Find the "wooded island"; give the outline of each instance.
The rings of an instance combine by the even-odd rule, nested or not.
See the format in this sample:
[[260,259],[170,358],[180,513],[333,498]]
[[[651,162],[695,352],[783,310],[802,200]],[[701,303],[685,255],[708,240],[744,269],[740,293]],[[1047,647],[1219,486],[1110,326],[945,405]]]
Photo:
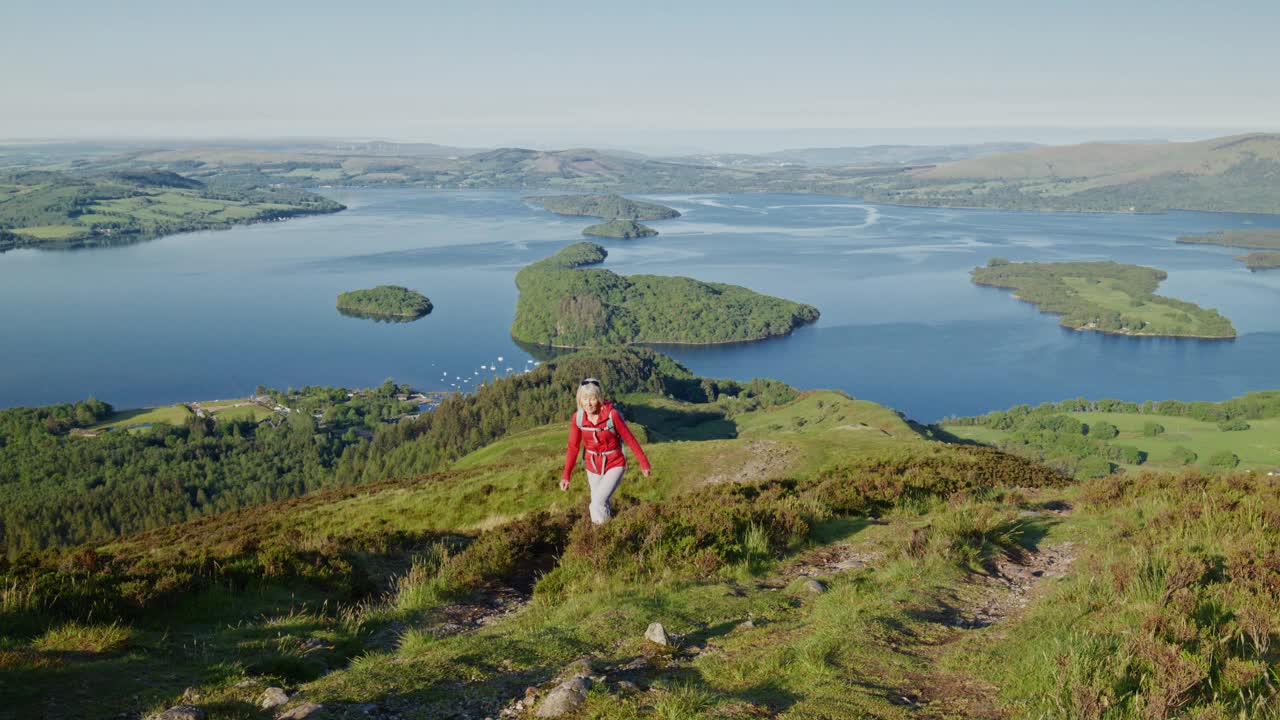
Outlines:
[[786,334],[801,325],[817,320],[820,312],[812,306],[760,294],[739,286],[702,282],[691,278],[648,275],[621,276],[605,269],[578,269],[605,260],[608,252],[597,244],[585,242],[569,245],[553,256],[525,267],[515,277],[520,292],[511,336],[523,342],[560,347],[592,347],[637,343],[709,344],[755,340]]
[[344,314],[377,319],[386,319],[396,321],[409,321],[418,319],[430,313],[433,308],[431,301],[419,292],[400,286],[384,285],[373,288],[351,291],[340,294],[337,299],[337,309]]
[[1236,337],[1236,332],[1230,321],[1212,309],[1206,309],[1194,304],[1154,294],[1154,289],[1168,276],[1163,270],[1111,262],[1012,263],[1002,258],[992,258],[986,267],[975,268],[971,273],[973,282],[982,285],[1015,289],[1017,298],[1036,304],[1042,312],[1061,313],[1061,325],[1077,330],[1125,335],[1191,337],[1219,339]]

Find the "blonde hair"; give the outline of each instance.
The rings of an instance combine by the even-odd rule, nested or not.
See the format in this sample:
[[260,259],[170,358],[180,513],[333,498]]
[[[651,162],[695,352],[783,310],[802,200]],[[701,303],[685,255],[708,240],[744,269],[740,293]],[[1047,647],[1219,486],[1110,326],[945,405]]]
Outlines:
[[597,397],[603,404],[604,400],[604,396],[601,388],[595,384],[583,384],[578,388],[576,396],[577,405],[580,410],[584,410],[584,404],[587,399],[591,397]]

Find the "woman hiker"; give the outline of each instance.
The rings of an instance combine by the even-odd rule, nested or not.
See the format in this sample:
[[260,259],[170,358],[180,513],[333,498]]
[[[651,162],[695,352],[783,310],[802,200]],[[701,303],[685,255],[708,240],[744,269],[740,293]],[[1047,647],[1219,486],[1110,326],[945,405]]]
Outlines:
[[566,461],[560,485],[562,491],[568,491],[571,476],[581,445],[585,450],[584,467],[586,471],[591,497],[589,508],[591,520],[596,525],[607,523],[611,516],[609,501],[620,481],[626,466],[620,440],[625,442],[639,462],[642,475],[649,478],[651,468],[648,460],[638,442],[628,428],[618,410],[604,400],[600,381],[594,378],[586,378],[577,391],[577,409],[570,428]]

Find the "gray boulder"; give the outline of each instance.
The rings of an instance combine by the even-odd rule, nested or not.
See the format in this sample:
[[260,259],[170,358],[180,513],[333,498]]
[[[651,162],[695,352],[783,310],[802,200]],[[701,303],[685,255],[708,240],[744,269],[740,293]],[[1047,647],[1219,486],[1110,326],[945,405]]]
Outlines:
[[263,694],[260,703],[260,707],[265,710],[270,710],[284,705],[288,703],[289,697],[283,689],[278,687],[268,687]]
[[656,622],[649,625],[645,633],[645,639],[657,645],[664,646],[670,645],[670,640],[663,626]]
[[206,712],[202,709],[196,706],[183,704],[168,709],[159,715],[153,716],[151,720],[206,720]]
[[546,718],[560,717],[576,710],[584,704],[586,700],[591,681],[586,678],[573,678],[562,683],[550,692],[539,705],[535,713],[535,717]]
[[811,579],[804,584],[804,588],[811,593],[818,594],[825,593],[827,590],[826,586],[820,581]]

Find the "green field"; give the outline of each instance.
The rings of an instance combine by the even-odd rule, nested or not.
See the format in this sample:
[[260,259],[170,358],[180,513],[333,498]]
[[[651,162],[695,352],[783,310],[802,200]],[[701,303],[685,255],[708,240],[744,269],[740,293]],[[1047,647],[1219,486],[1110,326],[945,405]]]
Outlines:
[[[1148,455],[1142,466],[1120,463],[1126,470],[1179,471],[1185,466],[1173,458],[1174,449],[1181,446],[1197,454],[1195,466],[1206,472],[1217,472],[1207,461],[1217,452],[1230,451],[1240,458],[1239,469],[1266,472],[1280,469],[1280,417],[1247,421],[1250,429],[1242,431],[1223,431],[1214,423],[1182,417],[1157,416],[1136,413],[1078,412],[1070,415],[1087,424],[1107,421],[1121,431],[1113,442],[1137,448]],[[1010,437],[1010,432],[981,426],[943,425],[946,431],[960,438],[998,447]],[[1144,436],[1143,429],[1147,423],[1157,423],[1166,428],[1164,432],[1153,437]]]
[[161,407],[124,410],[115,413],[105,421],[85,428],[89,431],[129,428],[134,426],[161,423],[180,425],[189,417],[194,415],[184,403]]
[[[194,414],[186,403],[160,407],[123,410],[115,413],[105,421],[86,427],[85,430],[90,432],[105,429],[116,429],[160,423],[179,425]],[[274,416],[274,411],[256,404],[246,405],[244,400],[222,400],[218,401],[205,401],[197,404],[218,418],[225,419],[253,419],[258,421]]]

